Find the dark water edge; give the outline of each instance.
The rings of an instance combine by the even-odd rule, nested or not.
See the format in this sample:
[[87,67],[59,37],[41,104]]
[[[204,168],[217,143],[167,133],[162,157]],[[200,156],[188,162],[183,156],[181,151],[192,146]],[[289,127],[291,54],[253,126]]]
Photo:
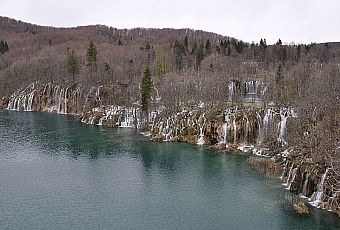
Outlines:
[[265,178],[247,165],[246,160],[248,156],[235,154],[216,154],[217,150],[181,143],[159,143],[151,142],[134,130],[125,128],[109,128],[85,125],[73,116],[34,112],[17,112],[0,110],[0,229],[340,229],[340,218],[324,210],[312,209],[309,216],[299,216],[292,211],[291,201],[297,197],[285,190],[279,180]]

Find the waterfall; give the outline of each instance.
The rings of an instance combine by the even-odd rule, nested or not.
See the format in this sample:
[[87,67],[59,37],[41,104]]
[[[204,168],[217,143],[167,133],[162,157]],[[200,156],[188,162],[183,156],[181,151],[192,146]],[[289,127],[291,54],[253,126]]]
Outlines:
[[204,139],[204,135],[203,128],[204,128],[202,124],[202,126],[200,125],[199,124],[200,129],[200,133],[199,138],[197,142],[197,145],[203,145],[205,143]]
[[251,81],[246,81],[245,84],[245,94],[257,94],[257,93],[259,82],[253,80]]
[[286,182],[284,185],[288,186],[290,179],[291,178],[294,165],[293,163],[291,167],[292,168],[290,168]]
[[256,139],[257,144],[262,144],[264,137],[263,129],[262,124],[262,120],[261,116],[257,111],[256,113],[258,125],[258,132],[257,141]]
[[26,108],[25,107],[25,111],[32,111],[33,105],[33,100],[35,95],[35,91],[32,91],[29,95],[28,104]]
[[134,110],[132,109],[127,108],[126,107],[125,112],[124,120],[119,127],[129,128],[134,127],[134,123],[133,125],[134,119]]
[[234,138],[234,144],[238,143],[237,142],[237,133],[236,118],[234,113],[233,120],[233,124]]
[[222,130],[221,141],[220,143],[226,144],[227,142],[228,125],[228,124],[226,121],[223,125]]
[[288,161],[287,161],[283,169],[282,175],[280,177],[281,181],[282,180],[284,176],[288,166]]
[[229,101],[233,101],[234,96],[236,92],[236,87],[235,82],[231,81],[228,85]]
[[157,88],[155,86],[154,88],[156,92],[156,98],[155,98],[157,103],[158,102],[162,99],[161,98],[159,95],[159,92]]
[[290,115],[286,114],[285,113],[282,109],[280,112],[280,117],[281,119],[279,125],[280,130],[279,133],[278,141],[281,142],[282,145],[286,145],[289,144],[285,141],[284,136],[285,138],[286,128],[287,120],[289,116]]
[[100,89],[104,86],[99,86],[96,91],[96,94],[95,95],[97,100],[101,102],[100,91]]
[[311,200],[310,204],[314,206],[319,208],[321,203],[322,203],[324,191],[324,183],[329,170],[329,168],[327,168],[321,179],[319,185],[318,183],[318,188],[316,192],[314,192],[310,200]]
[[164,124],[165,123],[161,122],[161,126],[162,130],[161,134],[165,137],[165,140],[163,140],[167,142],[170,141],[172,136],[172,132],[173,132],[170,126],[170,122],[169,122],[171,118],[169,117],[170,118],[166,118],[166,125],[163,129]]
[[64,113],[67,114],[67,94],[69,87],[67,87],[65,91],[64,102]]
[[306,174],[306,177],[303,185],[302,192],[302,196],[306,197],[307,195],[307,187],[309,178],[309,174]]
[[291,180],[289,182],[287,181],[288,186],[288,190],[290,190],[292,182],[293,183],[294,182],[298,168],[294,168],[292,172]]
[[249,140],[249,120],[246,114],[245,115],[243,119],[243,120],[247,120],[246,121],[243,128],[244,130],[244,144],[247,144]]

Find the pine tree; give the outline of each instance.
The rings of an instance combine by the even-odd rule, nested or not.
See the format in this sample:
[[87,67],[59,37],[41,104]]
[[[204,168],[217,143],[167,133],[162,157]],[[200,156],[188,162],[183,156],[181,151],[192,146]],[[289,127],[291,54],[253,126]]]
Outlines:
[[79,74],[79,64],[78,59],[76,55],[74,50],[72,50],[70,51],[68,47],[67,54],[67,69],[68,71],[72,76],[73,81],[75,81],[75,75],[78,74]]
[[187,51],[188,49],[188,40],[187,36],[185,36],[184,41],[184,46],[186,49]]
[[196,55],[196,70],[199,70],[199,68],[205,56],[204,53],[204,46],[205,45],[201,44],[198,49]]
[[301,47],[300,43],[297,47],[297,61],[299,61],[301,57]]
[[151,93],[153,88],[153,83],[151,77],[151,73],[149,67],[147,67],[144,72],[142,77],[141,84],[141,102],[142,110],[143,112],[147,112],[149,107],[149,102],[151,97]]
[[151,50],[151,47],[149,43],[148,42],[145,46],[145,49],[149,50],[150,48]]
[[97,71],[97,50],[95,45],[93,41],[91,41],[88,46],[86,55],[87,61],[87,67],[89,67],[90,73],[92,78],[92,73]]
[[0,53],[3,54],[6,52],[6,47],[5,42],[1,40],[0,43]]
[[197,51],[197,45],[196,41],[195,41],[191,51],[191,54],[195,54]]
[[205,47],[206,54],[210,54],[211,52],[211,44],[209,38],[206,42]]
[[228,45],[227,50],[227,51],[226,55],[229,56],[231,55],[231,45]]
[[282,103],[283,97],[283,82],[284,78],[283,73],[283,68],[281,64],[279,64],[275,79],[276,83],[277,93],[277,101],[280,103]]
[[8,52],[9,50],[9,48],[7,42],[4,43],[5,47],[5,52]]

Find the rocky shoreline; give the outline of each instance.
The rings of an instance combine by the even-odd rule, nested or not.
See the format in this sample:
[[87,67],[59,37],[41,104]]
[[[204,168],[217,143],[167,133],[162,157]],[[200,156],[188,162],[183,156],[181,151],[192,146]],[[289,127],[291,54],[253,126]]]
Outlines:
[[9,99],[0,98],[0,109],[7,109],[19,111],[41,111],[79,115],[83,123],[94,125],[100,125],[112,127],[131,127],[147,133],[151,141],[164,141],[183,142],[194,144],[213,146],[219,149],[243,151],[255,155],[270,157],[284,169],[281,178],[289,190],[294,193],[306,198],[311,205],[331,211],[340,216],[340,189],[335,181],[340,180],[340,176],[326,160],[316,160],[309,155],[288,145],[286,138],[286,127],[290,125],[290,120],[298,115],[293,108],[281,108],[273,106],[258,106],[240,107],[227,105],[223,108],[207,108],[201,105],[182,107],[180,111],[174,112],[170,111],[164,106],[155,101],[153,108],[146,116],[141,111],[138,102],[120,105],[108,100],[107,96],[112,89],[111,85],[91,87],[87,87],[76,84],[71,84],[67,86],[52,83],[44,84],[36,82],[16,92]]

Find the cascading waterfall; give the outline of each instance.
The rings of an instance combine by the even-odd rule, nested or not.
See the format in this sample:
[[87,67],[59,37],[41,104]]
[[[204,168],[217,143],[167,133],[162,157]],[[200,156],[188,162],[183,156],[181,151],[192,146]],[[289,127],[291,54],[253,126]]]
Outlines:
[[200,132],[198,141],[197,142],[198,145],[202,145],[205,144],[204,135],[205,118],[205,114],[203,113],[200,117],[198,122],[196,123],[198,123]]
[[244,144],[247,144],[249,140],[249,120],[246,114],[245,113],[243,120],[245,120],[243,130],[244,128]]
[[305,197],[307,197],[307,188],[309,180],[309,174],[306,174],[306,176],[305,181],[304,181],[301,195]]
[[202,124],[202,127],[199,123],[200,131],[199,138],[197,142],[197,145],[201,145],[205,144],[204,137],[204,133],[203,128],[204,128]]
[[221,142],[219,143],[226,144],[227,142],[227,138],[228,128],[228,124],[226,121],[223,125],[222,129]]
[[287,145],[288,144],[285,140],[286,126],[288,118],[290,117],[292,113],[291,114],[292,109],[289,109],[285,108],[280,110],[280,114],[279,133],[278,141],[283,145]]
[[256,114],[258,125],[258,133],[257,138],[256,140],[257,144],[262,144],[264,137],[263,129],[264,131],[262,124],[262,120],[261,116],[257,111]]
[[291,185],[294,181],[295,180],[298,168],[294,168],[292,172],[291,180],[289,182],[287,181],[288,186],[288,190],[290,190],[291,186]]
[[293,169],[294,165],[293,163],[291,167],[292,168],[290,168],[286,182],[284,185],[288,187],[292,174]]
[[234,139],[234,144],[238,143],[237,142],[237,133],[236,118],[234,113],[233,120],[233,125]]
[[229,81],[228,88],[229,98],[228,96],[229,101],[233,101],[234,96],[236,92],[236,86],[235,82],[231,81],[230,83]]
[[310,204],[318,208],[319,208],[322,202],[324,193],[324,183],[328,173],[329,169],[330,168],[327,168],[321,179],[320,183],[318,184],[318,188],[316,192],[315,191],[311,197],[310,202],[311,200]]
[[267,136],[269,135],[272,127],[273,119],[273,111],[271,109],[267,109],[266,113],[264,117],[263,122],[264,135]]
[[158,89],[155,87],[154,88],[156,92],[156,97],[155,98],[156,102],[159,102],[161,99],[161,97],[160,97]]
[[134,127],[134,123],[133,125],[135,119],[134,118],[134,109],[132,109],[126,108],[125,111],[125,115],[124,120],[119,127],[123,127],[128,128]]

